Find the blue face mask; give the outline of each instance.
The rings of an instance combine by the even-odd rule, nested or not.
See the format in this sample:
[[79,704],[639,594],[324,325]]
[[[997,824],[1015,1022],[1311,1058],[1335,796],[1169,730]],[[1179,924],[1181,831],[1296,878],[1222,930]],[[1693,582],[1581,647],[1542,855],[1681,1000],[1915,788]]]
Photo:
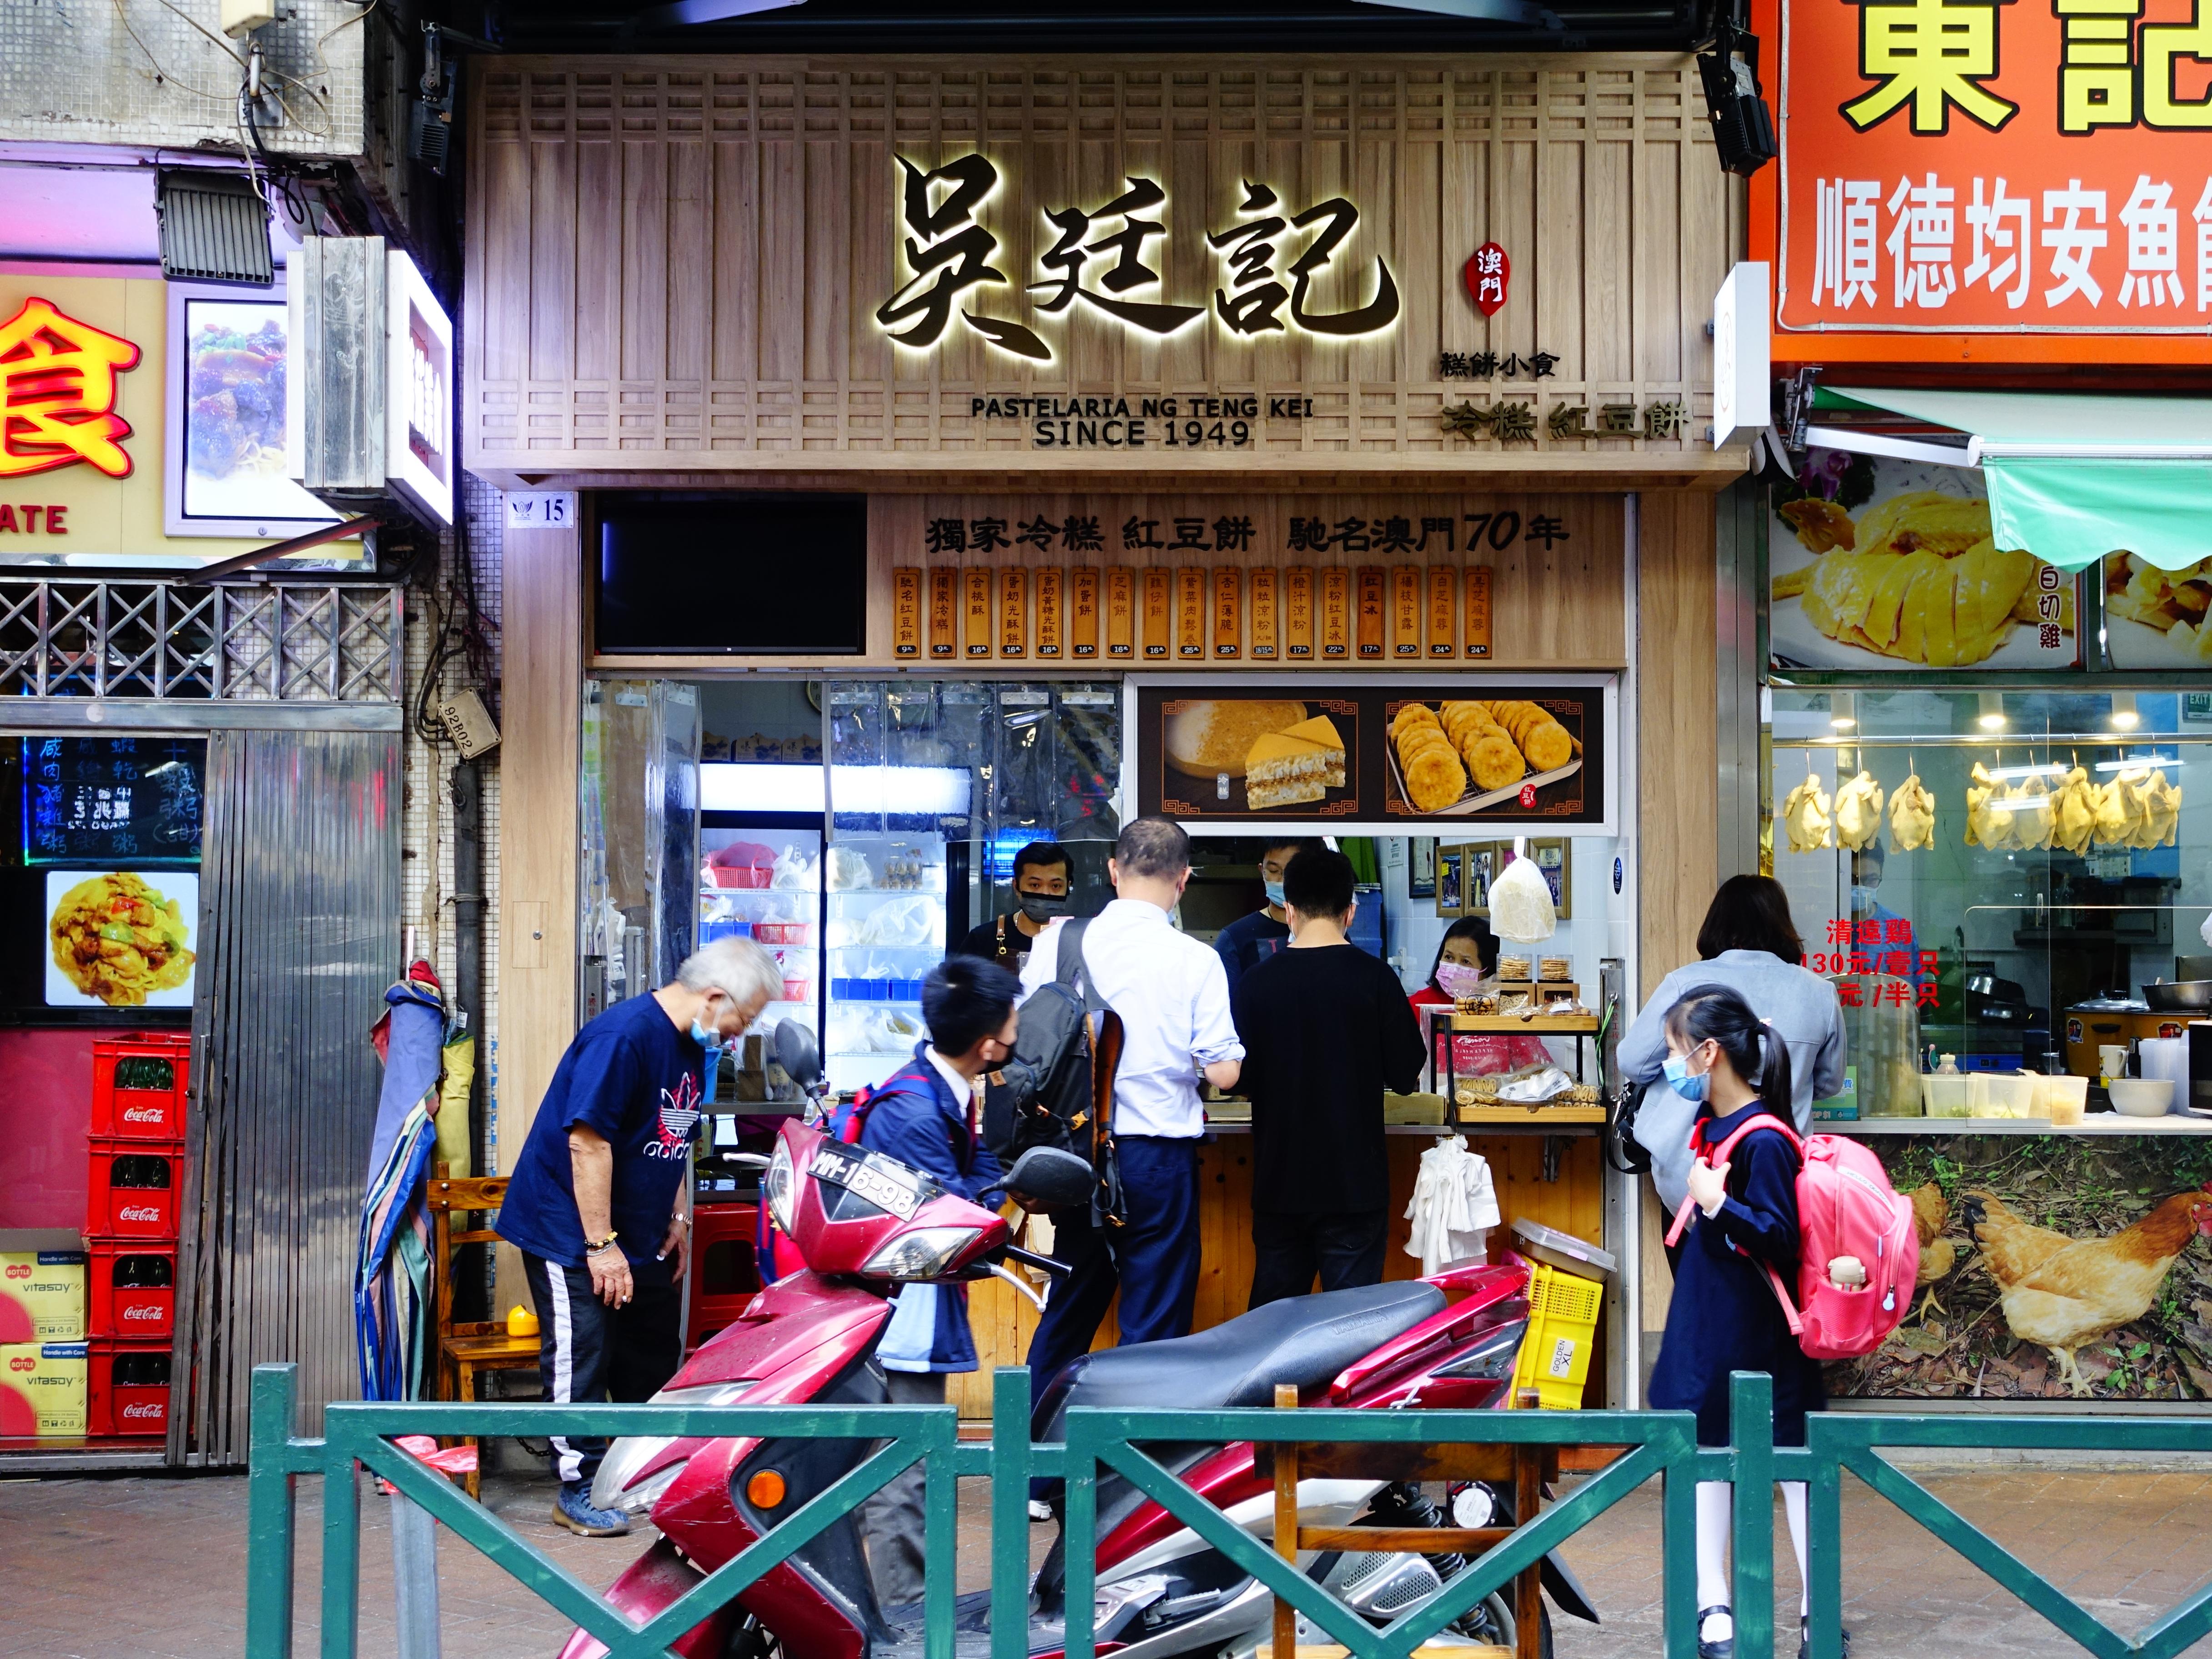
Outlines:
[[703,1024],[700,1018],[695,1017],[690,1027],[690,1035],[695,1041],[711,1053],[720,1048],[721,1040],[718,1032]]
[[1664,1061],[1663,1073],[1670,1086],[1680,1097],[1693,1103],[1703,1103],[1709,1097],[1710,1073],[1690,1074],[1686,1056],[1670,1056]]
[[1283,882],[1276,880],[1263,883],[1269,904],[1278,907],[1285,903],[1285,887]]

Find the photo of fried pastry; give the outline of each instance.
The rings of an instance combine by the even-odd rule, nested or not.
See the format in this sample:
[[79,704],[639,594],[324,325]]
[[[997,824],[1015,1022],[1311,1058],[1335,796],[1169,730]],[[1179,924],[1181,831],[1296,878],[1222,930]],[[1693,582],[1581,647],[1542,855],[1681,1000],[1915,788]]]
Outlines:
[[195,958],[191,945],[197,921],[197,876],[185,874],[118,872],[84,876],[78,872],[51,872],[48,877],[50,967],[46,980],[49,1006],[187,1006]]
[[1170,769],[1188,781],[1184,787],[1211,811],[1274,812],[1291,807],[1314,810],[1343,796],[1349,785],[1346,732],[1357,725],[1347,707],[1284,699],[1253,697],[1176,701],[1162,710],[1162,750]]
[[1781,489],[1770,539],[1770,632],[1776,662],[1800,667],[2020,665],[2071,666],[2078,659],[2075,611],[2077,580],[2025,550],[2000,547],[1993,535],[1990,506],[1976,477],[1962,469],[1814,450],[1797,481]]
[[1394,706],[1389,715],[1391,781],[1400,803],[1393,808],[1425,817],[1467,815],[1506,801],[1517,802],[1524,788],[1559,783],[1581,769],[1582,743],[1544,703],[1528,699],[1413,701]]

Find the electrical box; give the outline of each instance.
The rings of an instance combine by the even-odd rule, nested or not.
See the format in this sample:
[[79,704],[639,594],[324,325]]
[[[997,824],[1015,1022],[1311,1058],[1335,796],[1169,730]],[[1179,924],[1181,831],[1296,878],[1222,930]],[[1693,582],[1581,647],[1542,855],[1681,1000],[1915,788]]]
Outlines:
[[275,21],[276,15],[272,0],[219,0],[219,25],[222,33],[232,39],[242,39],[255,30]]
[[453,742],[463,759],[473,760],[497,745],[501,740],[499,730],[478,694],[473,689],[465,689],[438,705],[437,716],[449,740]]

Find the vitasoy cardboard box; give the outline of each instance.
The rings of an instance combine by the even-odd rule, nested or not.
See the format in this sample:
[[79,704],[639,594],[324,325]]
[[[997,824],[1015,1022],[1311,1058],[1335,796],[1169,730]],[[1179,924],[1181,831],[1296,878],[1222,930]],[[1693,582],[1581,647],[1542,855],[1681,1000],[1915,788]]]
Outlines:
[[0,1437],[80,1437],[86,1434],[89,1346],[82,1342],[70,1343],[34,1343],[0,1346]]
[[0,1346],[82,1340],[86,1336],[88,1257],[73,1234],[61,1233],[52,1239],[30,1240],[21,1232],[0,1235]]

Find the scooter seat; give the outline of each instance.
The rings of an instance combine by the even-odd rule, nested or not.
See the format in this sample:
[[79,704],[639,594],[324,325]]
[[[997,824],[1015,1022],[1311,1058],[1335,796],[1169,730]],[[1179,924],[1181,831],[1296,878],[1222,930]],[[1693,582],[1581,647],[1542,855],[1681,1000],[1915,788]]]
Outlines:
[[1439,1287],[1419,1281],[1401,1281],[1279,1300],[1193,1335],[1095,1352],[1078,1358],[1061,1370],[1039,1401],[1036,1431],[1042,1440],[1061,1440],[1065,1413],[1069,1407],[1237,1407],[1268,1406],[1277,1384],[1295,1385],[1304,1394],[1328,1384],[1352,1363],[1442,1310],[1446,1299]]

